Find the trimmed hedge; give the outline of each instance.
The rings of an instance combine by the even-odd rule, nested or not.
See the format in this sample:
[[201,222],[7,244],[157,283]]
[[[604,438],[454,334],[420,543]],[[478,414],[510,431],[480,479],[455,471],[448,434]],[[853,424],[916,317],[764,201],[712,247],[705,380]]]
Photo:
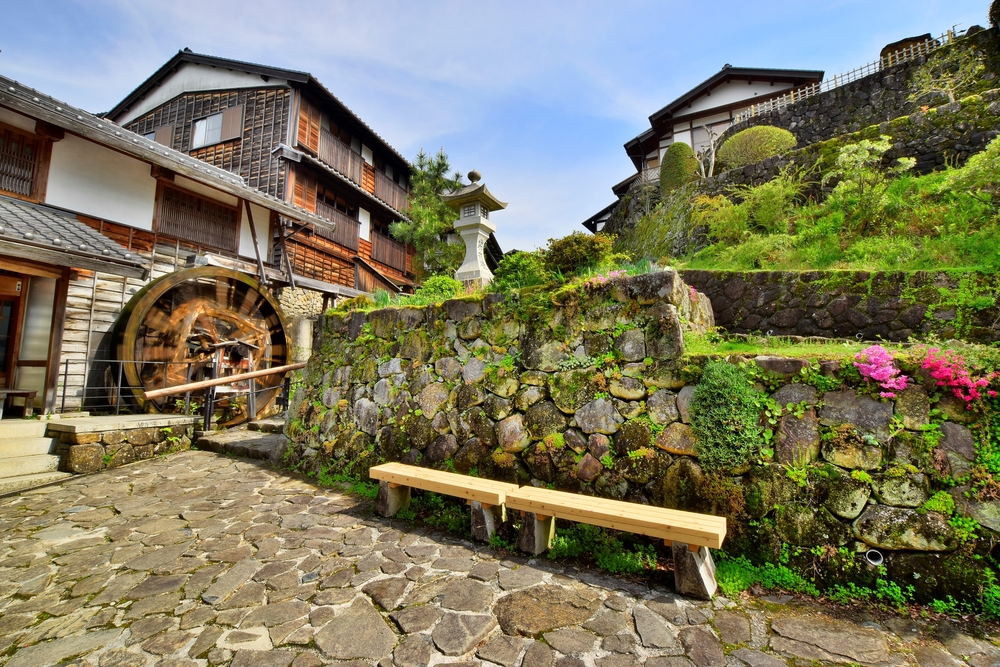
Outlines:
[[797,142],[795,136],[786,129],[770,126],[762,125],[749,128],[734,135],[725,141],[719,150],[717,157],[726,169],[733,169],[756,163],[773,156],[794,148]]
[[693,148],[681,142],[675,142],[666,149],[660,165],[660,188],[664,196],[678,187],[693,180],[698,169],[698,163]]

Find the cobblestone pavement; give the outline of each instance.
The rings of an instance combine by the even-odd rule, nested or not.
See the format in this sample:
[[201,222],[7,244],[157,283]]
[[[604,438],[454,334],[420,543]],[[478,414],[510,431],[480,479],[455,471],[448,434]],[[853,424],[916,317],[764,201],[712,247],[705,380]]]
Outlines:
[[402,667],[448,664],[520,667],[772,667],[823,663],[936,667],[997,665],[1000,649],[947,626],[932,628],[901,620],[878,623],[831,619],[820,609],[775,598],[740,607],[722,598],[706,604],[677,597],[665,586],[657,590],[589,571],[576,571],[545,560],[499,559],[488,547],[372,516],[369,504],[244,460],[193,451],[71,480],[59,485],[0,500],[0,662],[9,667],[36,667],[66,663],[102,667],[209,665],[302,667],[348,661]]

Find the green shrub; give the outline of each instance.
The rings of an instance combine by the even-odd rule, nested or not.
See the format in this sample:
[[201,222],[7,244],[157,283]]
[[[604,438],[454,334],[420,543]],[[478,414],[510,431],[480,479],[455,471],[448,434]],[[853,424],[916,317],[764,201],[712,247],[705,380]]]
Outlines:
[[507,254],[500,260],[489,290],[496,292],[506,292],[513,289],[519,289],[547,283],[552,280],[552,274],[546,269],[544,260],[539,252],[531,252],[515,251]]
[[691,400],[692,426],[699,440],[696,446],[700,462],[705,470],[727,470],[757,459],[764,442],[760,425],[761,397],[751,386],[745,370],[735,365],[719,361],[710,361],[705,367],[701,379],[695,389]]
[[611,254],[614,237],[599,234],[593,235],[580,232],[573,232],[567,236],[557,239],[549,239],[548,247],[543,253],[543,260],[547,270],[568,277],[583,268],[602,263]]
[[988,204],[995,210],[1000,207],[1000,138],[995,138],[986,146],[985,150],[974,155],[969,159],[964,168],[951,171],[948,179],[944,185],[955,192],[968,194],[975,198]]
[[415,290],[414,295],[423,298],[444,300],[452,298],[465,290],[463,283],[448,275],[436,275],[425,280],[421,286]]
[[656,567],[657,559],[655,549],[650,545],[635,544],[632,550],[625,547],[622,542],[602,528],[585,524],[575,524],[566,528],[560,527],[547,554],[550,559],[566,557],[574,558],[585,556],[591,557],[600,569],[613,573],[637,574]]
[[661,192],[665,196],[673,190],[693,180],[698,170],[698,161],[692,148],[683,142],[674,142],[665,151],[660,166],[660,184]]
[[734,169],[753,164],[791,149],[796,145],[797,141],[792,133],[782,128],[767,126],[755,126],[736,133],[725,141],[718,151],[717,159],[723,164],[726,169]]

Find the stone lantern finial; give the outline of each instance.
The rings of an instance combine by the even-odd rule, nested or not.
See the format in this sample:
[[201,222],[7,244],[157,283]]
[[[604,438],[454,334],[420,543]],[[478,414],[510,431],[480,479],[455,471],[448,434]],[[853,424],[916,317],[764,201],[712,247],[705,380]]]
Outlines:
[[466,245],[466,253],[464,262],[455,274],[456,279],[468,285],[485,286],[492,281],[493,275],[486,263],[483,251],[489,236],[496,230],[496,226],[488,219],[491,212],[506,208],[507,203],[499,201],[489,192],[484,183],[480,183],[481,175],[478,171],[473,170],[468,173],[470,184],[442,197],[443,201],[458,212],[459,218],[454,224],[454,228]]

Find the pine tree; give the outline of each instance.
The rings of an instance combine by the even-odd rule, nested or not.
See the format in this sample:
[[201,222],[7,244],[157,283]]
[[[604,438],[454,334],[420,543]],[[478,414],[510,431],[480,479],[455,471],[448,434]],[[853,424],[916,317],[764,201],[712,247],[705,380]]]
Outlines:
[[442,194],[462,187],[461,175],[456,173],[449,176],[450,166],[448,158],[442,148],[435,156],[429,156],[421,149],[413,163],[410,181],[410,198],[409,221],[398,221],[391,224],[390,231],[398,240],[411,244],[416,252],[414,270],[419,279],[431,275],[444,274],[452,276],[464,257],[464,245],[448,243],[448,235],[453,232],[453,224],[457,215],[441,198]]

